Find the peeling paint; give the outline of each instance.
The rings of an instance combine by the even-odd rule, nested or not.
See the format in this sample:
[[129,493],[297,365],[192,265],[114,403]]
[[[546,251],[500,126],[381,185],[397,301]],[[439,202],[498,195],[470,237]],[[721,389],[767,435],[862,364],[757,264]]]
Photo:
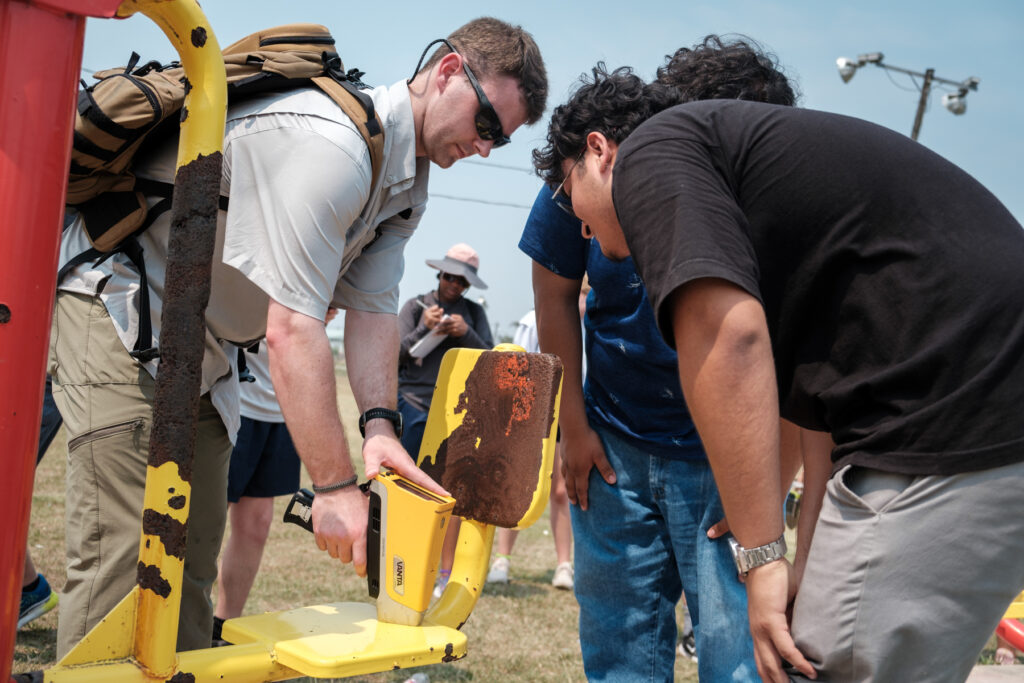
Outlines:
[[171,509],[180,510],[185,506],[186,502],[186,496],[182,495],[178,495],[173,497],[168,500],[168,505]]
[[200,48],[206,44],[207,40],[207,33],[204,27],[200,26],[193,29],[191,33],[191,41],[193,46]]
[[514,527],[530,507],[537,484],[537,473],[541,465],[543,440],[550,433],[561,372],[561,364],[555,355],[506,352],[492,352],[481,355],[467,378],[465,390],[460,396],[454,412],[466,412],[463,421],[440,445],[434,462],[424,462],[423,469],[451,493],[457,500],[453,514],[504,527]]
[[157,468],[168,462],[176,463],[181,480],[191,482],[192,460],[198,419],[205,322],[204,312],[209,297],[210,267],[215,238],[222,155],[218,152],[185,164],[178,170],[173,202],[162,325],[160,370],[156,384],[150,445],[149,466]]
[[162,577],[159,567],[152,565],[147,565],[139,561],[137,567],[137,583],[141,590],[149,590],[166,599],[171,594],[171,586],[169,582]]
[[143,511],[143,518],[142,529],[144,534],[156,536],[160,539],[168,555],[184,560],[187,534],[187,525],[164,513],[160,513],[148,508]]

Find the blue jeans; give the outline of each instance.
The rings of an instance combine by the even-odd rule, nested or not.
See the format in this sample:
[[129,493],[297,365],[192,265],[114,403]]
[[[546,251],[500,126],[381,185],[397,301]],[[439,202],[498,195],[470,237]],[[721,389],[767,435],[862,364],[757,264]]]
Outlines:
[[428,413],[407,402],[399,393],[397,401],[397,407],[402,416],[403,422],[403,432],[400,441],[413,460],[417,460],[425,429]]
[[589,508],[585,511],[571,505],[575,553],[575,590],[580,609],[580,639],[585,672],[590,681],[673,681],[677,629],[674,610],[681,594],[685,593],[695,632],[700,680],[707,681],[758,681],[748,624],[745,589],[739,581],[726,539],[708,540],[706,530],[723,517],[722,505],[707,461],[671,460],[652,455],[606,429],[596,428],[618,481],[610,487],[594,468],[589,479]]

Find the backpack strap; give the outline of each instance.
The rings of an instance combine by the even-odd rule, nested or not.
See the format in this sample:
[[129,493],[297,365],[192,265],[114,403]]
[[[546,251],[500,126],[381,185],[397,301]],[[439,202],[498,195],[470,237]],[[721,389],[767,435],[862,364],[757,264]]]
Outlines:
[[[143,224],[134,234],[125,239],[112,250],[104,251],[94,248],[90,248],[72,258],[58,271],[56,284],[59,285],[72,270],[80,265],[94,260],[93,267],[98,266],[116,253],[123,253],[139,271],[139,315],[138,332],[135,344],[129,355],[144,363],[160,356],[157,346],[152,345],[153,339],[148,282],[142,248],[136,237],[149,228],[156,219],[171,208],[172,200],[171,196],[165,196],[150,209]],[[151,181],[146,181],[155,183],[154,187],[148,189],[157,189],[156,184],[167,185],[173,190],[173,185]]]
[[[139,330],[134,349],[128,354],[140,362],[145,363],[160,356],[158,348],[152,344],[153,340],[148,286],[148,282],[142,248],[138,242],[137,237],[133,235],[119,245],[118,250],[125,254],[138,270],[140,277],[139,304]],[[161,201],[170,201],[166,199]]]
[[237,347],[237,359],[236,363],[238,379],[239,383],[252,383],[256,381],[255,377],[249,369],[247,363],[245,356],[246,352],[256,354],[259,350],[259,341],[245,348],[241,347]]
[[384,132],[382,124],[369,95],[357,88],[344,74],[338,75],[337,70],[328,66],[327,75],[311,78],[312,82],[316,85],[336,103],[356,126],[367,145],[370,155],[372,171],[371,189],[377,186],[383,164],[384,142]]

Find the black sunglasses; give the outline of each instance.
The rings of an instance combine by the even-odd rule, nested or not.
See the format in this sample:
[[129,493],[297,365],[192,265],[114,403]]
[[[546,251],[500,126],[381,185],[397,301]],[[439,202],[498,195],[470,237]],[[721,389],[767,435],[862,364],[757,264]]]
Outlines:
[[441,273],[440,276],[445,281],[459,284],[464,288],[469,288],[470,284],[468,280],[461,276],[449,273]]
[[[475,124],[479,137],[484,140],[493,142],[495,148],[504,146],[510,142],[510,137],[505,135],[498,115],[480,85],[475,75],[464,58],[462,62],[464,71],[475,92],[480,106],[475,118]],[[419,71],[428,50],[437,43],[443,43],[453,54],[460,54],[447,39],[438,38],[427,45],[414,71],[413,78],[408,79],[410,83]]]
[[582,159],[586,151],[585,147],[576,158],[573,164],[568,171],[561,182],[552,194],[552,199],[557,207],[570,216],[578,220],[578,216],[576,215],[569,195],[565,190],[565,184],[571,174]]

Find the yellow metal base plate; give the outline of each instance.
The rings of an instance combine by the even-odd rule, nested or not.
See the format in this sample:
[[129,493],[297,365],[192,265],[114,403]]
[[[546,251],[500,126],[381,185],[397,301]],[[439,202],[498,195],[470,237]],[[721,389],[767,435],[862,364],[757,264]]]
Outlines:
[[466,636],[458,630],[437,625],[404,626],[378,622],[375,605],[363,603],[333,603],[280,612],[232,619],[225,622],[222,635],[228,642],[239,644],[259,642],[273,648],[275,658],[281,664],[309,676],[323,678],[351,676],[457,660],[465,656],[467,649]]

